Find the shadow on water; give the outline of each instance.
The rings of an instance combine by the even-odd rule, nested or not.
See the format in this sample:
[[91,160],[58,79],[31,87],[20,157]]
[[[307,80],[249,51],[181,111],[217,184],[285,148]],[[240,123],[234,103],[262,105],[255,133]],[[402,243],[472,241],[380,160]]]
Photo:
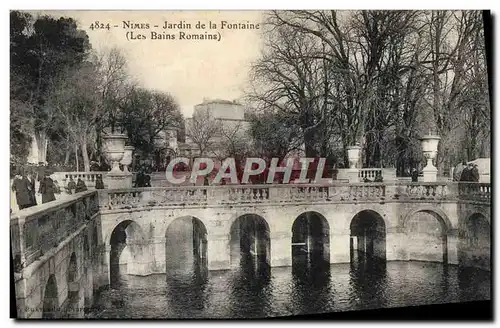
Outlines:
[[249,254],[242,253],[239,266],[234,272],[230,284],[231,291],[229,297],[229,303],[231,310],[231,317],[238,317],[242,318],[249,317],[253,318],[264,317],[268,316],[269,303],[271,292],[271,288],[270,284],[271,278],[271,269],[266,261],[265,257],[256,256]]
[[387,302],[387,296],[385,293],[388,288],[387,275],[387,265],[385,260],[362,252],[353,252],[351,259],[349,275],[350,284],[352,293],[351,298],[353,305],[359,308],[367,308],[384,307]]
[[477,268],[465,267],[463,268],[458,268],[458,284],[460,292],[459,296],[461,301],[481,300],[486,299],[490,299],[491,295],[491,283],[492,273],[489,271],[479,269]]
[[[195,317],[199,317],[203,314],[207,301],[206,289],[208,280],[208,271],[205,266],[196,264],[195,266],[188,270],[168,270],[166,276],[166,297],[169,302],[169,308],[172,312],[170,315],[174,317],[185,317],[190,316]],[[189,308],[189,315],[185,310]]]
[[293,303],[299,312],[303,314],[325,312],[329,310],[333,304],[331,303],[333,299],[331,296],[332,288],[330,281],[331,277],[330,268],[330,264],[325,260],[322,251],[299,254],[294,255],[292,267],[292,283]]

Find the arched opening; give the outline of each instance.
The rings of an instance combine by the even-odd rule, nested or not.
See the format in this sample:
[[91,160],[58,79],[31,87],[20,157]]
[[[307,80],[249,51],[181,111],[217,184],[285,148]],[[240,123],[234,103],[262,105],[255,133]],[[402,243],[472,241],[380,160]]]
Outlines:
[[165,236],[166,237],[165,252],[167,273],[171,276],[181,277],[187,274],[197,278],[205,277],[207,272],[207,231],[205,226],[202,221],[195,217],[187,216],[175,219],[168,227]]
[[490,270],[491,238],[491,228],[487,219],[481,213],[475,213],[468,218],[465,222],[465,230],[460,237],[461,252],[460,261],[460,265],[464,267],[475,267]]
[[405,224],[407,238],[406,246],[407,248],[408,260],[438,262],[447,263],[447,226],[443,218],[433,211],[419,211],[410,217]]
[[384,220],[377,212],[370,210],[363,210],[355,215],[351,221],[350,228],[350,253],[351,263],[360,263],[368,261],[376,261],[381,263],[385,263],[386,257],[386,228]]
[[43,303],[43,309],[42,318],[47,319],[53,319],[57,317],[58,311],[58,289],[56,280],[53,274],[49,276],[47,283],[45,287]]
[[305,212],[296,218],[292,226],[292,263],[293,268],[317,268],[318,266],[325,267],[329,265],[330,257],[329,225],[327,221],[321,214],[314,212]]
[[246,214],[237,218],[233,223],[230,230],[230,249],[231,267],[243,267],[245,272],[251,269],[268,268],[270,259],[270,229],[264,218],[254,214]]
[[140,226],[135,222],[131,220],[126,220],[121,222],[113,229],[110,240],[110,244],[111,248],[110,253],[110,285],[113,287],[118,286],[124,274],[134,274],[141,273],[142,269],[142,261],[145,244],[143,231]]

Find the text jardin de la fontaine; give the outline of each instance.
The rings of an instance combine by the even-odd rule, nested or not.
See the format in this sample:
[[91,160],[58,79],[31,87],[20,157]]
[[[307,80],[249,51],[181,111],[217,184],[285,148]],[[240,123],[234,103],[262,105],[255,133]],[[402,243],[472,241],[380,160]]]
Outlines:
[[[122,21],[122,27],[128,30],[127,35],[127,40],[143,40],[147,39],[156,40],[215,40],[220,41],[221,36],[218,30],[247,30],[260,29],[260,24],[247,21],[239,22],[222,21],[218,22],[209,21],[205,22],[198,21],[192,24],[182,20],[178,22],[172,22],[166,21],[161,25],[155,25],[150,23],[127,21]],[[147,32],[144,30],[152,30]]]

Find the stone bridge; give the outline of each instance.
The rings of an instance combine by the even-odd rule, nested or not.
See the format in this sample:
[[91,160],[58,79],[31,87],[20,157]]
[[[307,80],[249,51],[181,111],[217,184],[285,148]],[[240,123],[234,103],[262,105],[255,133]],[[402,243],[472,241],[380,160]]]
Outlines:
[[96,290],[113,282],[113,270],[140,275],[165,272],[184,266],[202,266],[210,270],[226,270],[238,265],[244,256],[260,259],[271,267],[293,265],[306,255],[317,254],[327,263],[349,263],[358,253],[389,261],[400,260],[434,261],[490,269],[490,185],[478,183],[460,184],[448,182],[426,183],[395,182],[324,185],[253,185],[176,187],[89,191],[64,200],[21,211],[11,218],[11,242],[15,266],[16,294],[19,317],[37,317],[57,315],[83,316],[82,308],[90,306]]

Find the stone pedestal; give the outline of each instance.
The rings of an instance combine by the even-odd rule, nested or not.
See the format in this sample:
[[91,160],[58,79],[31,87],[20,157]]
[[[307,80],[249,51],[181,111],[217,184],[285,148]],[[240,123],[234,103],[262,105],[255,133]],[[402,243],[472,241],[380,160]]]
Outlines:
[[423,174],[423,182],[435,182],[437,181],[437,177],[438,169],[434,166],[430,166],[428,165],[422,170]]
[[360,182],[359,174],[359,170],[355,168],[350,168],[352,169],[348,169],[345,173],[349,183],[356,183]]
[[271,267],[290,266],[292,265],[292,245],[291,247],[292,234],[287,232],[276,234],[271,235],[271,239],[270,241],[271,245],[270,256],[270,263]]
[[209,233],[208,238],[207,248],[208,266],[208,270],[223,270],[230,269],[230,249],[229,245],[230,237],[229,235],[210,235]]
[[350,234],[347,232],[340,234],[330,234],[330,263],[350,263]]
[[133,187],[132,182],[132,173],[118,171],[120,172],[113,172],[109,171],[105,176],[104,179],[104,183],[107,187],[109,189],[129,189]]

